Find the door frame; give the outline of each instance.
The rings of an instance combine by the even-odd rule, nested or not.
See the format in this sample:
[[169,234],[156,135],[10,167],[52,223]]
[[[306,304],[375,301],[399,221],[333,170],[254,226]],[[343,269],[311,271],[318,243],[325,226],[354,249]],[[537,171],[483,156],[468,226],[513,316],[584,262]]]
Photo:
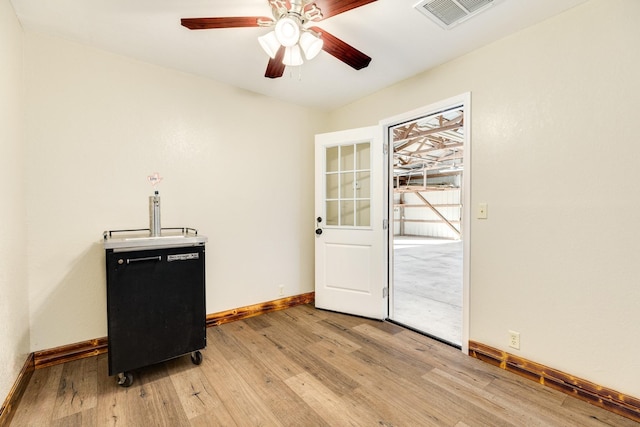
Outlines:
[[464,143],[463,162],[464,166],[462,194],[463,198],[462,219],[461,227],[463,234],[463,291],[461,351],[465,354],[469,353],[470,293],[470,253],[471,231],[470,223],[471,215],[471,176],[472,172],[471,163],[471,92],[468,92],[395,116],[381,120],[379,124],[383,129],[383,144],[388,147],[386,160],[387,188],[387,217],[389,221],[387,241],[388,253],[387,269],[388,273],[388,315],[392,314],[393,306],[393,235],[394,229],[392,225],[393,213],[393,174],[391,170],[393,166],[393,149],[390,144],[389,129],[394,126],[421,117],[437,113],[456,105],[463,105],[464,137]]

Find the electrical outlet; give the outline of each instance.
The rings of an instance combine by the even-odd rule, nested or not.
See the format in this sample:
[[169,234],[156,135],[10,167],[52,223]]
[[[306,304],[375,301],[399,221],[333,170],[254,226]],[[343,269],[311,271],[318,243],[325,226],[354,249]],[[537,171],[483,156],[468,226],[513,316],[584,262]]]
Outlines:
[[284,296],[284,285],[280,284],[282,285],[279,285],[279,294],[280,296]]
[[520,350],[520,333],[518,332],[509,330],[509,347]]

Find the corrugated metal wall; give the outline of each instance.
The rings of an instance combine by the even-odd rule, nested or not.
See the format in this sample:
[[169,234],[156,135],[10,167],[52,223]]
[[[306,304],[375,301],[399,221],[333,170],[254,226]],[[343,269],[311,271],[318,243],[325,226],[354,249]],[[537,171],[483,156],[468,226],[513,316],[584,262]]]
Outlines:
[[[399,193],[394,194],[394,235],[417,236],[450,239],[458,239],[462,237],[456,233],[429,207],[414,193],[408,192],[403,194],[403,205],[423,205],[419,207],[398,207],[401,197]],[[432,205],[456,228],[460,231],[461,211],[461,190],[458,188],[438,191],[424,191],[419,193]],[[438,205],[457,205],[457,207],[447,207]]]

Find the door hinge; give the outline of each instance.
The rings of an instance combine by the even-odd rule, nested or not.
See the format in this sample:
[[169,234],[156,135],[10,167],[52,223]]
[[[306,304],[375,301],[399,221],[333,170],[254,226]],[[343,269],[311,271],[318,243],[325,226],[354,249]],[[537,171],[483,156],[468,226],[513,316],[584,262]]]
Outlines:
[[386,143],[384,144],[383,145],[383,154],[386,154],[384,155],[388,154],[388,144]]
[[388,287],[384,287],[382,290],[383,298],[386,298],[388,295]]
[[383,230],[387,230],[388,228],[388,219],[383,219]]

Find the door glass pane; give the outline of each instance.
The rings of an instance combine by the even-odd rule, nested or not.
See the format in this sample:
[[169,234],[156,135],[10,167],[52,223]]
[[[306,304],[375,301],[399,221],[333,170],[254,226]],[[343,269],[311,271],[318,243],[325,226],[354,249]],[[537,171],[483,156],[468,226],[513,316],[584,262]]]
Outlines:
[[340,184],[340,199],[350,198],[354,198],[354,175],[352,171],[347,173],[341,173],[340,176],[341,183]]
[[338,187],[339,183],[338,185],[339,174],[328,174],[326,177],[326,199],[339,199]]
[[351,200],[344,200],[340,202],[340,226],[351,226],[355,225],[354,220],[354,202]]
[[370,143],[361,143],[356,145],[356,169],[359,170],[366,169],[370,169]]
[[341,148],[340,157],[340,171],[350,171],[354,169],[354,145],[345,145],[340,147]]
[[330,147],[326,149],[326,172],[337,172],[339,163],[338,162],[339,151],[339,147]]
[[370,171],[356,173],[355,192],[355,197],[359,199],[364,198],[370,198],[370,189],[371,185],[370,180]]
[[325,168],[325,213],[327,226],[350,227],[371,227],[371,160],[370,142],[363,142],[355,144],[348,144],[325,148],[326,163]]
[[356,203],[356,210],[357,214],[356,221],[356,226],[370,226],[370,200],[358,200]]
[[335,226],[339,225],[338,218],[338,201],[326,201],[326,224],[330,226]]

